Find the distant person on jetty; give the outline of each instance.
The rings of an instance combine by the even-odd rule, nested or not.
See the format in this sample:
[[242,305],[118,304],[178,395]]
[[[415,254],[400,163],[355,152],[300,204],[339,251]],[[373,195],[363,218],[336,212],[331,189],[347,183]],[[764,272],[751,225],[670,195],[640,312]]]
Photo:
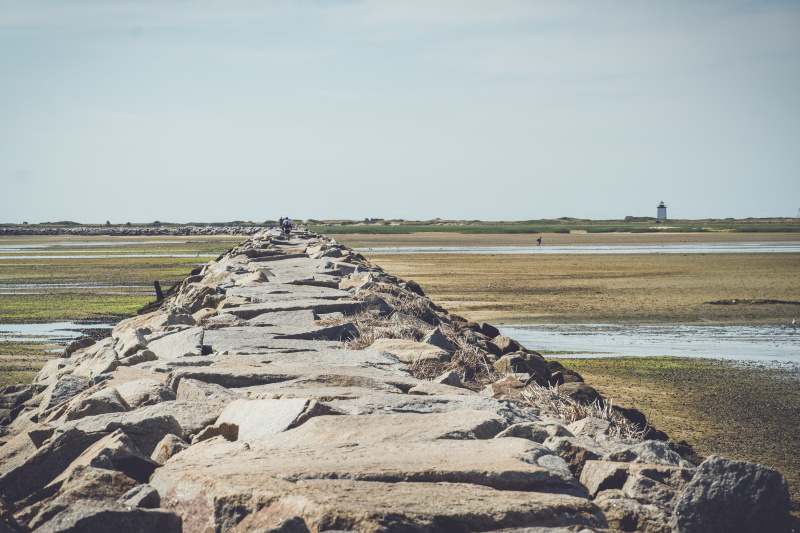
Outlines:
[[283,228],[284,236],[286,240],[289,240],[290,234],[292,228],[292,224],[290,219],[288,218],[290,217],[286,217],[282,219],[282,224]]
[[540,237],[536,239],[537,243],[537,246],[540,246],[542,241],[542,238]]

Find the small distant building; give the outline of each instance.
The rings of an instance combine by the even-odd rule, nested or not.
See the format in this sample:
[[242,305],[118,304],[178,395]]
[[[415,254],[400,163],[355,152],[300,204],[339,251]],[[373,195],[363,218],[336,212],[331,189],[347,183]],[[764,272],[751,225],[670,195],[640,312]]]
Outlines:
[[667,207],[664,203],[663,200],[657,207],[657,217],[655,218],[662,220],[666,220],[667,218]]
[[625,216],[624,221],[631,221],[633,218],[633,216]]

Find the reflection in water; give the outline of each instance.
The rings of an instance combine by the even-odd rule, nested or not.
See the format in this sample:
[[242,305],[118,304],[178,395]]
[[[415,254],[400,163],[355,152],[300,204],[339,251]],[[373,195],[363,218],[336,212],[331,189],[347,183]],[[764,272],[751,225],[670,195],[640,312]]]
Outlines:
[[32,324],[0,324],[0,341],[12,341],[19,342],[24,341],[39,342],[66,343],[73,339],[85,336],[82,330],[91,329],[111,329],[114,325],[106,324],[79,324],[71,322],[53,322],[55,323]]
[[770,360],[800,364],[800,329],[788,325],[683,325],[613,324],[530,324],[511,327],[499,327],[501,333],[515,339],[527,348],[534,350],[588,352],[571,355],[567,354],[558,357],[657,356],[662,355],[759,361]]

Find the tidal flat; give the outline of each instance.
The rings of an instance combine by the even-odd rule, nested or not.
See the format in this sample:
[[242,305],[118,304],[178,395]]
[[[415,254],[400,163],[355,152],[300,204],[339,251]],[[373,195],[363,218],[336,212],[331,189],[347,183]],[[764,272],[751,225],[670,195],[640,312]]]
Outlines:
[[[766,325],[790,327],[792,318],[800,317],[800,284],[796,283],[800,265],[799,253],[659,254],[579,254],[516,255],[415,253],[411,254],[381,254],[384,247],[503,246],[536,246],[534,237],[542,236],[544,246],[682,243],[709,243],[796,242],[800,236],[792,234],[637,234],[467,235],[426,233],[418,235],[341,235],[336,238],[394,274],[417,281],[434,301],[470,320],[495,324],[625,324],[628,329],[641,325]],[[616,357],[568,358],[551,347],[547,356],[580,373],[588,383],[619,406],[639,408],[655,426],[668,434],[675,441],[687,440],[702,455],[717,454],[736,459],[754,461],[780,470],[789,480],[794,516],[800,516],[800,382],[797,367],[780,363],[674,357]]]
[[[107,332],[87,326],[104,324],[111,325],[123,318],[134,315],[138,309],[155,298],[154,281],[158,281],[164,290],[185,278],[191,270],[224,252],[245,239],[241,236],[187,237],[123,237],[26,236],[0,238],[0,325],[43,324],[73,322],[86,327],[80,334],[103,337]],[[30,334],[21,338],[8,332],[0,332],[0,386],[29,382],[55,350],[61,349],[68,340],[52,338],[52,334],[42,335]],[[124,257],[104,257],[110,255]]]

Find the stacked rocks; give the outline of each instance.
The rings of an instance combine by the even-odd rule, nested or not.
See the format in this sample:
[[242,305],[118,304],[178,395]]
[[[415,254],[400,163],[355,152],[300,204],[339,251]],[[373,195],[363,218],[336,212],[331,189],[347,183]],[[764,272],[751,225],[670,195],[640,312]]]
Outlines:
[[[290,241],[264,230],[190,277],[155,311],[121,321],[106,340],[76,342],[44,367],[29,387],[8,388],[0,398],[6,410],[0,457],[1,531],[229,532],[362,531],[526,531],[531,532],[602,531],[788,531],[788,490],[782,474],[758,465],[712,457],[696,467],[663,442],[614,437],[611,420],[589,417],[570,423],[549,413],[547,406],[518,400],[532,387],[583,382],[488,326],[469,323],[433,304],[416,284],[399,280],[340,244],[313,233],[295,232]],[[470,357],[482,361],[483,370],[469,366]],[[482,391],[479,382],[495,381]]]

